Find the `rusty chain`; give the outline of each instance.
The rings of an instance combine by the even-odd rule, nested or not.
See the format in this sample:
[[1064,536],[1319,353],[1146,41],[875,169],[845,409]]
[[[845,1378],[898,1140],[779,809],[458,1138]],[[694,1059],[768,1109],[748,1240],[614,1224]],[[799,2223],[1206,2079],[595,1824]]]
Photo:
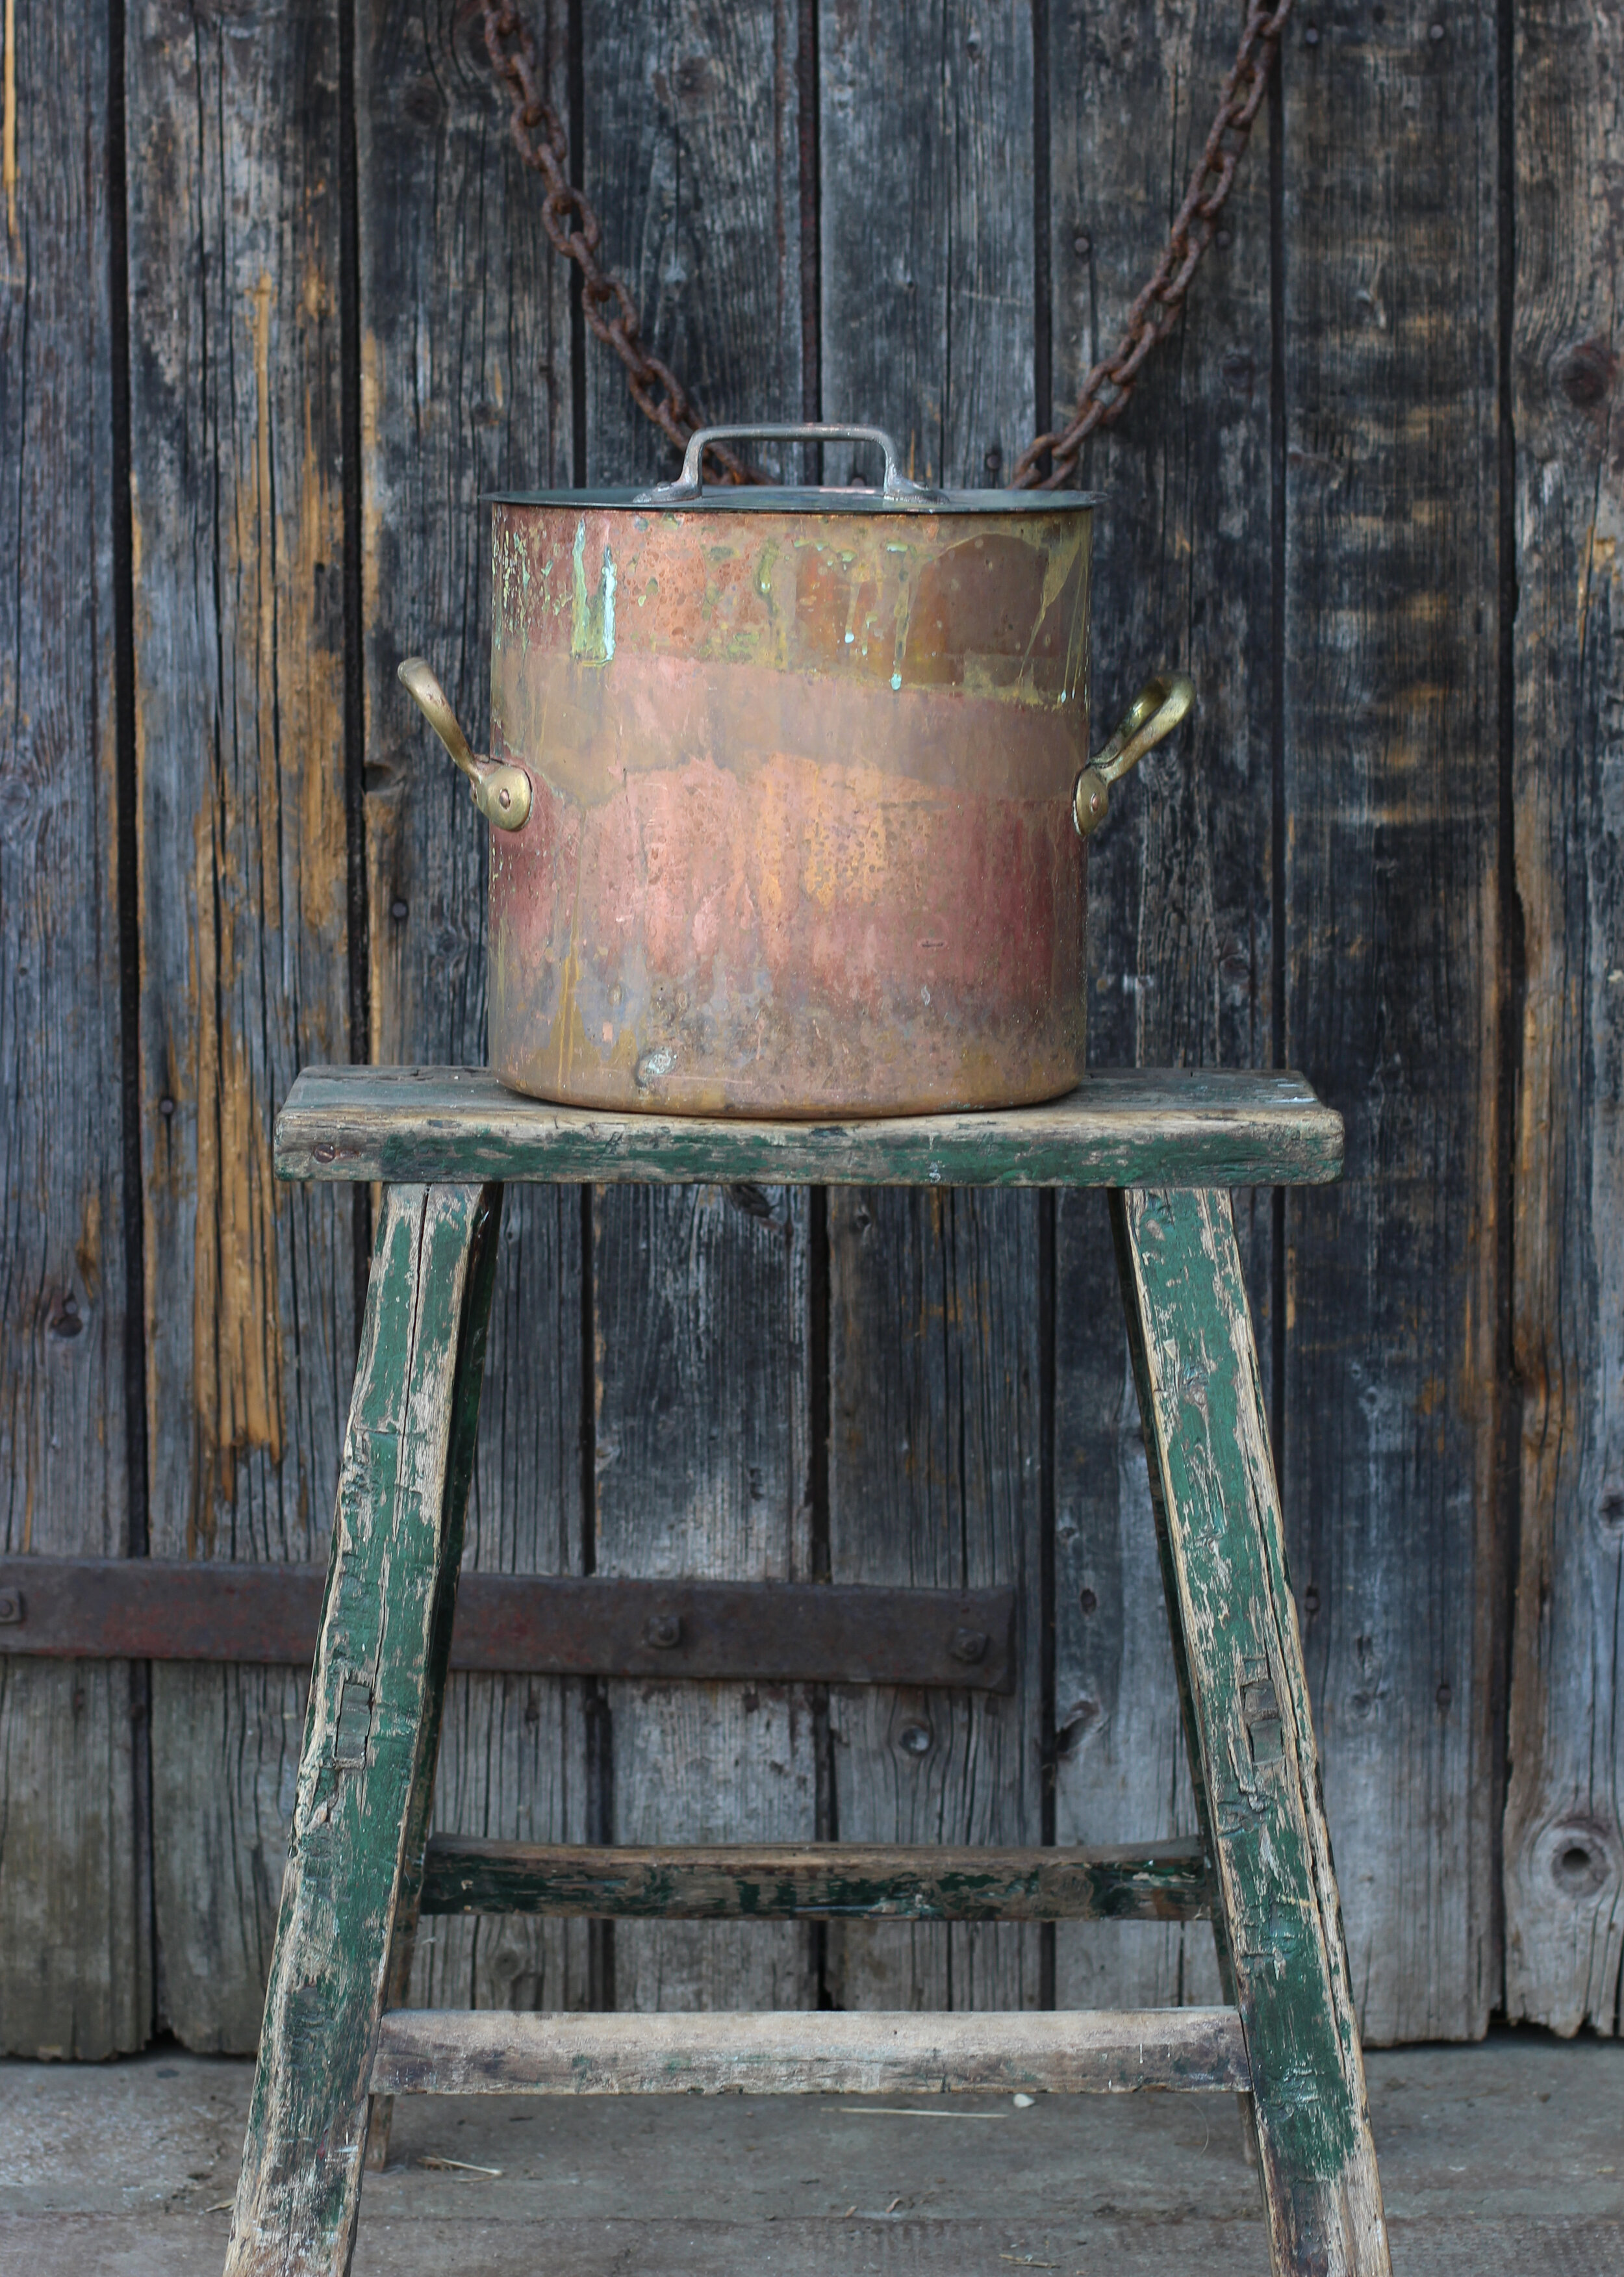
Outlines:
[[[1010,474],[1012,488],[1059,488],[1071,477],[1083,442],[1096,428],[1114,423],[1127,407],[1144,362],[1178,319],[1196,269],[1212,240],[1262,103],[1292,0],[1251,0],[1236,59],[1223,84],[1218,111],[1157,267],[1131,310],[1115,354],[1091,368],[1065,426],[1033,438]],[[643,343],[638,311],[624,282],[598,259],[602,227],[583,193],[568,180],[567,137],[560,119],[538,83],[536,46],[527,21],[510,0],[472,0],[483,8],[485,44],[492,69],[510,92],[512,135],[522,163],[545,181],[542,222],[552,246],[581,270],[583,319],[595,336],[620,357],[634,403],[680,452],[705,419],[680,378]],[[725,446],[713,445],[708,453],[730,482],[761,482],[767,478]]]
[[1059,488],[1071,476],[1084,440],[1098,427],[1111,423],[1124,413],[1146,360],[1177,320],[1194,273],[1214,235],[1263,97],[1292,1],[1251,0],[1235,63],[1223,83],[1219,110],[1156,270],[1130,310],[1125,331],[1114,354],[1091,368],[1065,426],[1035,438],[1017,463],[1010,478],[1011,488]]
[[[581,273],[583,314],[588,328],[621,359],[630,394],[638,408],[682,453],[692,433],[705,423],[698,407],[676,375],[643,343],[638,311],[624,282],[598,260],[602,227],[583,192],[568,181],[568,141],[561,120],[538,85],[535,42],[522,14],[507,0],[483,0],[484,40],[492,69],[510,92],[512,136],[522,164],[540,176],[547,189],[542,209],[543,226],[555,251],[576,263]],[[766,478],[725,446],[713,446],[708,453],[730,482],[760,482]]]

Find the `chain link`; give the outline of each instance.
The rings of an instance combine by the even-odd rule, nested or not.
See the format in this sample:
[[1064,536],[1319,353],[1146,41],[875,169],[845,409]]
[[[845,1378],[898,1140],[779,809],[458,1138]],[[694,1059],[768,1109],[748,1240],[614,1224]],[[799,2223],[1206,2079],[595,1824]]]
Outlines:
[[[1145,362],[1178,319],[1197,267],[1211,242],[1260,108],[1292,0],[1251,0],[1236,60],[1223,83],[1219,110],[1157,268],[1133,304],[1116,353],[1091,368],[1065,426],[1033,438],[1011,473],[1010,487],[1056,489],[1070,481],[1086,437],[1123,415]],[[542,222],[553,248],[581,271],[583,318],[592,333],[620,357],[634,403],[680,452],[705,420],[691,396],[670,368],[643,344],[638,311],[624,282],[598,260],[601,227],[586,197],[568,179],[568,141],[561,121],[538,84],[536,45],[525,19],[510,0],[472,0],[483,8],[484,38],[492,69],[510,91],[512,135],[522,162],[546,184]],[[723,446],[712,446],[706,454],[728,482],[763,482],[768,477]]]
[[[512,136],[522,164],[540,176],[547,189],[542,209],[543,226],[555,251],[576,263],[581,273],[583,312],[587,327],[620,358],[635,405],[680,452],[705,421],[692,396],[667,365],[644,345],[637,309],[624,282],[598,260],[601,226],[586,197],[568,179],[568,144],[562,122],[538,84],[537,50],[528,25],[517,8],[501,0],[483,0],[484,42],[494,72],[510,91]],[[723,446],[712,446],[705,456],[732,483],[763,482],[766,476]]]
[[1222,86],[1219,110],[1156,269],[1130,310],[1125,330],[1114,354],[1092,367],[1065,426],[1034,438],[1011,472],[1010,487],[1056,489],[1070,481],[1084,441],[1096,428],[1116,422],[1126,408],[1144,362],[1177,320],[1194,273],[1214,235],[1264,95],[1292,1],[1251,0],[1236,60]]

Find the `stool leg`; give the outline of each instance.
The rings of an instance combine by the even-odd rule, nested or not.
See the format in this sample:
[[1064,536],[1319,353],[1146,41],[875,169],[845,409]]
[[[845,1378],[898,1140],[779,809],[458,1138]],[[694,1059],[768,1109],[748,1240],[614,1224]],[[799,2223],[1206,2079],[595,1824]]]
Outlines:
[[1110,1195],[1119,1266],[1169,1584],[1169,1615],[1185,1676],[1192,1766],[1206,1805],[1235,1991],[1248,2052],[1273,2272],[1277,2277],[1389,2277],[1388,2249],[1341,1920],[1254,1347],[1228,1197],[1224,1192],[1133,1189]]
[[[462,1373],[469,1395],[454,1400],[448,1459],[445,1561],[453,1579],[439,1597],[429,1647],[422,1734],[415,1764],[382,2005],[384,2011],[406,2005],[414,1961],[427,1844],[431,1824],[438,1749],[454,1618],[456,1579],[462,1555],[467,1501],[477,1450],[479,1394],[483,1378],[502,1189],[486,1189],[492,1203],[489,1222],[481,1234],[484,1278],[469,1318],[467,1358]],[[378,2172],[386,2167],[394,2098],[370,2098],[365,2154],[367,2167]]]
[[501,1188],[448,1185],[386,1189],[377,1239],[337,1497],[332,1553],[256,2075],[225,2270],[233,2277],[344,2277],[353,2249],[373,2057],[415,1794],[431,1779],[438,1725],[434,1663],[449,1636],[461,1548],[462,1504],[478,1398]]

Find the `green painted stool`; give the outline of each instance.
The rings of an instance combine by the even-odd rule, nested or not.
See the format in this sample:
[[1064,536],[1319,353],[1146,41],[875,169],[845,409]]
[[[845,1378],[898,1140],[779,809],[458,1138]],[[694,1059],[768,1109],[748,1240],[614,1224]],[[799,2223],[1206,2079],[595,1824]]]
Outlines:
[[[1044,1108],[833,1126],[708,1122],[561,1109],[516,1098],[482,1071],[343,1069],[301,1074],[277,1126],[276,1168],[283,1178],[383,1181],[385,1189],[337,1497],[332,1553],[264,2024],[226,2269],[230,2277],[342,2277],[350,2264],[373,2100],[408,2091],[925,2091],[1164,2088],[1240,2091],[1254,2115],[1272,2269],[1302,2277],[1387,2277],[1388,2251],[1347,1965],[1257,1365],[1226,1187],[1327,1181],[1340,1169],[1342,1124],[1294,1075],[1146,1072],[1096,1077],[1066,1100]],[[1132,2012],[547,2015],[403,2009],[419,1908],[504,1181],[1080,1186],[1108,1186],[1202,1845],[1196,1857],[1163,1852],[1002,1854],[1022,1917],[1213,1915],[1227,2007]],[[939,1918],[957,1913],[939,1852],[868,1857],[875,1912],[924,1896]],[[784,1856],[780,1914],[814,1912],[833,1876],[816,1846]],[[561,1854],[538,1848],[484,1899],[513,1911]],[[842,1912],[864,1855],[842,1863]],[[682,1853],[665,1859],[680,1911]]]

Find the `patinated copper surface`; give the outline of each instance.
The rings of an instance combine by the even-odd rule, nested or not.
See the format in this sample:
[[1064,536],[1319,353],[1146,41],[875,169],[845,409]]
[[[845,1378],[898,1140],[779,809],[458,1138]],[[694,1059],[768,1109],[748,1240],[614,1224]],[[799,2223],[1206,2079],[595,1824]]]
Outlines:
[[495,506],[492,752],[530,776],[534,803],[523,827],[492,832],[490,1039],[492,1069],[512,1086],[543,1098],[620,1108],[811,1117],[1033,1102],[1070,1090],[1085,1068],[1086,853],[1071,821],[1072,788],[1087,756],[1090,510],[1074,501],[1053,509],[927,513],[654,511],[597,504],[504,502]]

